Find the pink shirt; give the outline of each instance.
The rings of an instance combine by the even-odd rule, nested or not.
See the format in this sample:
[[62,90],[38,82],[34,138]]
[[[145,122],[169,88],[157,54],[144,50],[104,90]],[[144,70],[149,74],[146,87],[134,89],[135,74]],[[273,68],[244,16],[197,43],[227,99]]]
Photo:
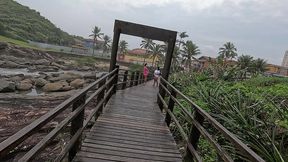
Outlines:
[[143,74],[144,76],[148,76],[149,71],[147,67],[145,65],[144,67]]

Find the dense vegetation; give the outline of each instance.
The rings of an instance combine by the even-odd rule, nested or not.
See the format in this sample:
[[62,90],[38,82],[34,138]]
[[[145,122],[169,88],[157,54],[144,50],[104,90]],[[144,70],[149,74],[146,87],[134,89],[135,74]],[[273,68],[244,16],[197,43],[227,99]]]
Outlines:
[[[283,162],[288,161],[288,78],[265,77],[260,75],[254,76],[252,78],[243,80],[225,80],[221,77],[217,78],[212,77],[208,70],[200,73],[179,73],[174,75],[171,79],[181,91],[209,113],[246,144],[267,161],[272,162]],[[226,141],[217,131],[213,130],[207,124],[206,126],[214,137],[232,156],[237,161],[242,161],[244,158],[237,150],[233,149],[233,145]],[[200,151],[204,157],[205,161],[217,161],[217,156],[216,151],[212,149],[208,142],[201,138],[200,143]],[[176,109],[177,115],[181,120],[183,127],[187,129],[186,131],[188,134],[191,123],[184,114]],[[181,139],[176,129],[174,134]]]
[[0,0],[0,35],[3,35],[7,37],[19,40],[26,41],[28,40],[53,44],[62,45],[69,45],[74,43],[76,39],[82,39],[79,37],[72,36],[58,28],[47,19],[40,15],[40,13],[27,7],[20,4],[12,0]]

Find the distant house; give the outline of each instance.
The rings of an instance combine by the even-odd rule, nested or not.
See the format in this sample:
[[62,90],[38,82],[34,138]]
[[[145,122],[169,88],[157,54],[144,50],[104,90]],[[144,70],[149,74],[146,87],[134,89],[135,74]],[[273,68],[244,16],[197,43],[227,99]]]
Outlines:
[[[124,54],[118,54],[118,60],[122,60],[124,61],[136,63],[141,64],[147,63],[149,67],[150,65],[151,67],[153,60],[150,56],[152,55],[147,53],[149,52],[145,49],[137,48],[135,49],[129,50]],[[155,63],[159,62],[159,58],[155,58]]]
[[281,66],[272,64],[267,64],[266,69],[266,71],[265,71],[267,74],[276,75],[288,76],[288,67]]
[[211,63],[215,63],[216,62],[216,58],[214,58],[206,56],[201,56],[201,57],[197,59],[197,63],[198,61],[199,65],[197,65],[200,69],[204,69],[208,68],[209,65],[211,65]]

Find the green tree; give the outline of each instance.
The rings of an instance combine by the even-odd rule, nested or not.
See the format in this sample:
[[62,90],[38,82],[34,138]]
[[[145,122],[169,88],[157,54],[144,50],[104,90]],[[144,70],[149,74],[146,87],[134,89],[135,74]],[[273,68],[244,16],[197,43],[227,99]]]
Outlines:
[[254,60],[253,63],[253,69],[255,74],[260,73],[261,73],[265,72],[267,64],[265,60],[263,59],[257,58],[259,59]]
[[246,79],[246,76],[247,72],[251,72],[253,63],[253,57],[249,55],[242,55],[240,56],[239,56],[237,61],[238,67],[243,71],[242,75],[243,74]]
[[180,53],[180,49],[179,48],[175,46],[174,49],[172,57],[172,71],[175,71],[177,66],[179,66]]
[[236,50],[237,52],[237,50],[233,43],[229,42],[228,42],[224,44],[223,47],[220,48],[219,51],[220,49],[219,53],[219,57],[225,60],[226,61],[228,59],[232,59],[236,57],[237,55]]
[[88,36],[93,37],[93,56],[94,54],[95,43],[96,43],[98,38],[102,38],[100,37],[105,34],[101,33],[101,28],[100,28],[96,26],[95,26],[92,32],[93,33]]
[[152,66],[154,66],[155,60],[156,58],[161,59],[162,56],[163,58],[163,53],[164,51],[163,47],[165,46],[158,44],[154,44],[150,46],[150,48],[151,58],[153,59],[152,64]]
[[183,61],[184,61],[186,66],[188,65],[189,70],[191,70],[192,59],[196,59],[195,58],[194,56],[199,55],[201,53],[200,50],[197,45],[192,42],[192,41],[189,40],[185,42],[183,48],[183,50],[181,50],[183,54],[182,55],[184,59]]
[[151,46],[155,44],[152,39],[143,38],[143,39],[140,44],[140,47],[146,50],[145,53],[144,60],[143,60],[145,63],[145,59],[147,55],[148,54],[151,47]]
[[103,53],[107,52],[110,46],[109,42],[110,43],[111,42],[111,38],[107,35],[106,34],[103,38],[104,40],[103,49]]
[[181,44],[184,44],[183,39],[187,37],[188,37],[190,36],[186,33],[188,32],[182,32],[180,33],[179,34],[180,40],[178,40],[178,44],[179,42],[178,46],[179,50],[181,48]]
[[125,40],[121,40],[119,44],[119,50],[120,54],[123,54],[127,52],[128,44]]

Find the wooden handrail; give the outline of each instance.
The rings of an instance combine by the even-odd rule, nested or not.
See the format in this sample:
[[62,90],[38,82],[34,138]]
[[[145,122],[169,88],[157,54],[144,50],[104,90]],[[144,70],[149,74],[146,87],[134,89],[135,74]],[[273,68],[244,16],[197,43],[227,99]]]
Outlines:
[[[61,161],[67,154],[69,151],[69,161],[71,161],[76,153],[78,149],[81,142],[81,138],[82,133],[89,123],[93,117],[97,118],[102,111],[103,106],[107,103],[111,96],[115,93],[117,89],[119,71],[118,66],[114,70],[92,83],[72,96],[50,111],[16,133],[0,143],[0,160],[10,153],[14,149],[25,140],[41,128],[50,121],[73,104],[72,112],[51,131],[38,143],[23,156],[19,161],[28,161],[34,158],[36,154],[43,150],[53,138],[55,138],[60,132],[64,128],[71,122],[71,138],[60,154],[56,161]],[[128,71],[125,72],[126,81],[121,83],[126,85],[124,87],[132,86],[143,82],[140,74],[138,71],[138,78],[134,78],[132,74],[128,75]],[[97,96],[97,102],[95,107],[92,112],[88,116],[84,122],[84,115],[85,107]],[[97,89],[86,99],[87,92],[93,90],[95,86]],[[128,81],[129,75],[131,79]]]
[[[194,157],[196,161],[201,161],[198,154],[193,151],[197,149],[197,142],[199,138],[200,134],[206,139],[210,142],[222,159],[223,160],[229,162],[233,161],[232,159],[213,138],[206,130],[202,125],[203,121],[205,120],[208,122],[224,136],[228,140],[234,144],[236,148],[240,150],[249,160],[257,162],[265,162],[264,160],[245,144],[240,140],[232,133],[229,131],[215,119],[205,111],[193,102],[186,96],[166,80],[160,77],[160,85],[161,89],[163,89],[170,99],[168,106],[163,98],[159,93],[157,95],[161,102],[161,106],[164,108],[168,115],[166,115],[166,121],[169,126],[170,123],[169,118],[171,118],[175,123],[180,132],[181,135],[187,144],[187,148],[193,156],[189,157],[190,158]],[[185,114],[191,119],[193,128],[191,130],[189,139],[194,141],[187,141],[187,136],[183,129],[176,118],[173,113],[173,109],[174,103],[178,105],[181,111]],[[178,100],[176,97],[176,94],[190,104],[195,111],[194,117],[188,111]],[[190,144],[192,144],[192,149]]]

